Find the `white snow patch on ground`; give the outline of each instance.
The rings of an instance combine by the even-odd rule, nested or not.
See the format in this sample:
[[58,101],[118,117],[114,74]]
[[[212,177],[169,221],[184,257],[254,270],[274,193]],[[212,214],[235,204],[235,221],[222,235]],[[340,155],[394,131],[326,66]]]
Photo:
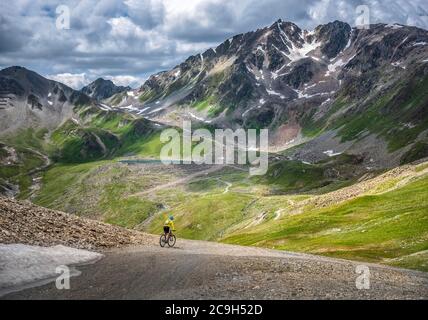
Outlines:
[[121,107],[119,108],[132,111],[139,111],[139,109],[135,107],[131,104],[132,105]]
[[160,108],[155,109],[149,112],[148,114],[152,114],[160,111],[164,109],[164,107],[160,107]]
[[128,91],[127,94],[128,96],[133,97],[135,96],[134,92],[132,91]]
[[290,63],[288,65],[292,64],[292,63],[302,59],[306,58],[309,52],[314,51],[314,50],[321,46],[321,42],[317,42],[315,41],[311,42],[307,42],[305,41],[302,46],[303,47],[298,47],[294,45],[293,41],[290,40],[285,32],[281,29],[281,26],[278,22],[278,28],[280,32],[281,35],[281,39],[285,45],[289,48],[290,53],[285,55],[290,59]]
[[402,65],[402,62],[399,61],[391,63],[391,65],[395,67],[399,67],[403,69],[406,69],[406,67]]
[[393,29],[397,29],[402,28],[402,26],[397,24],[389,24],[385,26]]
[[326,150],[328,151],[324,151],[323,153],[330,157],[332,157],[342,154],[342,152],[338,152],[336,153],[332,150]]
[[48,102],[47,100],[48,104],[52,106],[53,104],[53,102],[48,100]]
[[151,108],[149,107],[147,107],[143,109],[138,113],[141,114],[143,113],[149,109]]
[[324,101],[321,105],[322,106],[323,106],[331,101],[331,98],[328,98],[328,99]]
[[300,90],[294,89],[294,90],[298,95],[298,99],[303,99],[303,98],[307,99],[318,96],[322,96],[327,95],[334,94],[334,91],[330,92],[325,92],[310,94],[304,93],[304,92]]
[[175,72],[174,75],[175,78],[179,77],[181,73],[181,70],[179,70]]
[[279,96],[281,99],[286,99],[284,98],[286,97],[281,94],[272,90],[266,89],[268,94],[271,95]]
[[427,42],[417,42],[412,45],[414,46],[423,46],[427,45]]
[[352,57],[345,61],[341,58],[337,60],[337,61],[332,64],[329,64],[328,66],[328,70],[325,75],[326,77],[333,73],[335,73],[338,68],[342,67],[350,62],[356,55],[352,56]]
[[109,111],[113,109],[109,106],[105,104],[102,104],[101,102],[100,107],[101,109],[105,111]]
[[0,244],[0,296],[29,286],[33,283],[44,280],[54,279],[60,275],[56,273],[56,268],[64,265],[68,266],[73,265],[91,263],[100,259],[104,256],[98,253],[67,247],[61,245],[50,247],[33,246],[21,244]]
[[[343,50],[344,51],[350,47],[351,45],[351,35],[350,37],[347,44]],[[352,36],[352,32],[351,30],[351,34]]]
[[50,92],[49,91],[48,98],[52,96],[52,93]]
[[189,115],[193,118],[199,121],[206,123],[210,123],[213,121],[202,119],[204,118],[199,117],[194,114],[190,112],[189,111]]
[[345,62],[341,59],[340,59],[335,62],[335,63],[328,65],[328,71],[326,72],[326,76],[328,76],[332,73],[336,72],[337,68],[341,67],[341,66],[345,65]]
[[410,122],[409,123],[405,123],[401,125],[405,127],[407,127],[405,128],[411,129],[416,127],[416,125]]
[[311,85],[306,84],[304,85],[305,89],[306,90],[310,89],[318,85],[318,83],[315,83]]
[[266,53],[262,46],[260,45],[259,45],[256,50],[260,51],[264,54],[266,55]]
[[307,57],[307,54],[312,51],[318,48],[321,44],[322,43],[315,42],[315,41],[311,43],[305,42],[301,48],[295,47],[293,43],[291,41],[292,45],[292,50],[291,48],[290,53],[288,56],[291,61],[291,63]]

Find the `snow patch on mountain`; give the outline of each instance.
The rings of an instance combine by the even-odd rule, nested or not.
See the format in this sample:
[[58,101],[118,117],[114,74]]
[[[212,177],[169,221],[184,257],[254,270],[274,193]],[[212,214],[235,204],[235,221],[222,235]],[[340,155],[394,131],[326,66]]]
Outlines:
[[270,95],[278,96],[282,99],[285,99],[285,96],[280,93],[277,92],[272,90],[266,89],[267,93]]
[[330,157],[332,157],[342,154],[342,152],[336,152],[336,153],[332,150],[326,150],[328,151],[324,151],[323,153]]
[[344,66],[349,63],[353,58],[354,60],[355,55],[346,60],[344,60],[341,58],[337,60],[337,61],[333,63],[328,65],[328,70],[325,74],[326,77],[330,76],[331,74],[336,72],[337,70],[338,69]]
[[199,121],[206,123],[208,123],[208,124],[212,122],[211,120],[207,120],[203,118],[197,116],[191,112],[189,112],[189,115],[193,118]]

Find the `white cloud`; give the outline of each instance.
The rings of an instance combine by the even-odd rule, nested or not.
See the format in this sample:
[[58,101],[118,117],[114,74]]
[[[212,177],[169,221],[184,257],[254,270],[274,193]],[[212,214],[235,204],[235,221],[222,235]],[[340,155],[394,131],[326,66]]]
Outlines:
[[135,88],[139,86],[143,83],[145,79],[138,77],[124,75],[121,75],[117,76],[106,76],[103,78],[113,81],[114,84],[120,86],[130,86],[131,88]]
[[121,38],[139,38],[143,39],[146,34],[143,29],[142,29],[137,25],[132,22],[129,18],[125,17],[119,17],[117,18],[112,18],[107,21],[111,27],[111,33],[110,31],[111,36]]
[[341,0],[320,0],[315,2],[308,7],[308,12],[313,21],[317,23],[325,23],[334,20],[340,20],[345,21],[352,25],[355,25],[355,21],[358,14],[356,11],[357,6],[361,5],[365,5],[369,8],[370,23],[397,23],[421,27],[427,29],[428,25],[427,2],[424,0],[414,0],[410,1],[402,0],[353,0],[349,1]]
[[76,74],[66,73],[60,73],[62,74],[51,75],[47,76],[47,78],[63,83],[69,86],[74,89],[80,89],[84,86],[91,82],[90,81],[87,77],[85,73]]
[[[237,1],[221,0],[108,0],[95,2],[91,0],[71,0],[66,2],[71,10],[71,30],[59,30],[55,28],[56,6],[64,2],[59,0],[17,0],[13,2],[0,1],[0,66],[20,65],[55,78],[77,88],[98,77],[120,77],[119,81],[132,83],[162,69],[168,69],[185,60],[189,55],[193,55],[215,46],[232,35],[253,30],[270,24],[279,18],[291,21],[304,28],[312,29],[318,25],[338,19],[354,24],[356,14],[355,10],[358,5],[365,4],[371,9],[371,22],[399,23],[428,28],[428,6],[426,0],[286,0],[243,0]],[[124,76],[134,77],[124,81]]]
[[[62,73],[58,74],[48,75],[47,78],[63,83],[69,86],[74,89],[79,90],[83,87],[87,85],[99,77],[97,74],[93,74],[89,75],[85,73],[74,74],[68,73]],[[120,86],[129,86],[135,88],[141,85],[146,79],[142,77],[133,76],[129,75],[104,75],[103,78],[113,81],[114,84]]]

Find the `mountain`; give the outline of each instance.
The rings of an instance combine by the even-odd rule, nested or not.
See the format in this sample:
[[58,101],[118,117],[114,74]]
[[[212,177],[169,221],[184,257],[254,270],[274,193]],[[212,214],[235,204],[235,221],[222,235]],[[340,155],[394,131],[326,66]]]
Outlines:
[[86,95],[63,84],[52,80],[47,79],[32,71],[22,67],[16,66],[0,70],[0,134],[4,135],[6,133],[29,127],[46,128],[53,129],[63,122],[64,120],[72,117],[74,107],[93,103],[91,99]]
[[364,164],[371,167],[392,167],[414,158],[410,154],[428,155],[427,137],[428,121],[428,31],[419,28],[399,25],[376,24],[365,30],[351,28],[348,24],[338,21],[319,26],[312,31],[303,30],[293,23],[279,20],[270,26],[256,31],[238,35],[201,54],[193,56],[171,70],[152,75],[138,90],[114,96],[107,101],[113,106],[123,108],[150,119],[179,123],[181,119],[189,119],[220,127],[269,128],[272,150],[282,150],[305,143],[303,148],[295,147],[289,157],[309,162],[315,162],[337,153],[345,152],[364,155]]
[[109,98],[115,94],[131,90],[131,87],[117,86],[111,81],[100,78],[99,77],[98,79],[86,86],[81,89],[83,93],[97,100],[103,100]]
[[271,151],[283,151],[291,159],[314,163],[341,152],[363,156],[363,165],[372,168],[390,168],[428,155],[428,89],[428,31],[414,27],[382,24],[371,25],[369,29],[360,30],[338,21],[319,26],[311,31],[303,30],[293,23],[280,20],[270,26],[230,38],[215,48],[191,57],[171,70],[152,75],[138,90],[116,86],[109,80],[98,79],[80,92],[19,67],[8,68],[0,72],[0,88],[4,96],[1,114],[2,133],[26,126],[39,126],[53,128],[72,116],[75,105],[92,105],[105,110],[119,111],[150,120],[177,125],[185,118],[204,125],[233,128],[269,128]]
[[[291,22],[277,21],[271,26],[236,36],[201,54],[193,56],[171,70],[152,75],[139,89],[121,92],[101,101],[23,68],[13,67],[0,71],[0,193],[20,199],[28,199],[41,206],[99,220],[123,227],[160,233],[166,214],[175,214],[179,238],[217,241],[304,252],[427,270],[426,258],[428,162],[428,31],[413,27],[381,24],[371,25],[369,30],[358,30],[338,20],[306,32]],[[270,128],[270,149],[268,174],[255,177],[248,174],[247,166],[174,165],[166,166],[159,161],[161,129],[180,124],[182,119],[191,119],[200,128]],[[5,208],[21,206],[11,201]]]
[[[82,93],[58,82],[47,79],[33,71],[17,66],[0,70],[0,194],[30,198],[37,192],[41,184],[41,174],[51,165],[57,163],[80,163],[111,158],[126,154],[136,153],[147,149],[146,144],[155,139],[163,126],[128,113],[124,110],[111,108]],[[159,155],[159,146],[148,150]]]

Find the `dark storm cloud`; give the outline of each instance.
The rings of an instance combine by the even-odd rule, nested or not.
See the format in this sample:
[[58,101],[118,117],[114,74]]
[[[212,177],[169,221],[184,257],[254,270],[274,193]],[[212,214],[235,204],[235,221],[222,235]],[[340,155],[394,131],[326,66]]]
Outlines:
[[21,28],[6,17],[0,16],[0,54],[12,53],[22,49],[25,44],[31,37],[31,32]]
[[[190,55],[203,51],[218,44],[233,35],[253,30],[269,25],[280,18],[294,22],[303,28],[311,29],[320,24],[335,20],[342,20],[354,24],[357,6],[363,4],[369,5],[371,22],[395,22],[427,28],[428,22],[426,1],[384,0],[244,0],[237,1],[223,0],[96,0],[33,0],[15,0],[14,2],[0,1],[0,66],[21,65],[53,78],[60,79],[74,86],[80,86],[100,76],[108,77],[121,83],[128,82],[135,86],[141,83],[145,77],[155,72],[173,67]],[[55,23],[57,17],[56,8],[64,3],[70,10],[70,30],[57,30]]]

